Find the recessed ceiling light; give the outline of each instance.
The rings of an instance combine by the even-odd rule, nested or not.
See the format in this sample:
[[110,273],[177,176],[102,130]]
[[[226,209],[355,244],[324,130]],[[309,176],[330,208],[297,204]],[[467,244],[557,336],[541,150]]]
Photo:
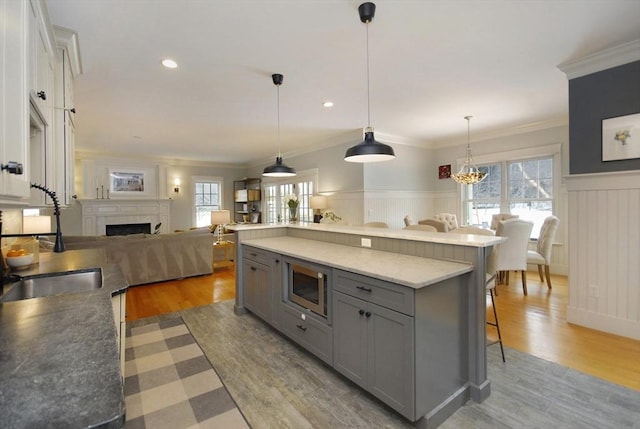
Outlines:
[[166,67],[167,68],[177,68],[178,66],[178,65],[174,60],[170,59],[166,59],[162,60],[162,65]]
[[326,101],[323,103],[323,107],[327,107],[327,108],[335,106],[333,105],[335,104],[331,101]]

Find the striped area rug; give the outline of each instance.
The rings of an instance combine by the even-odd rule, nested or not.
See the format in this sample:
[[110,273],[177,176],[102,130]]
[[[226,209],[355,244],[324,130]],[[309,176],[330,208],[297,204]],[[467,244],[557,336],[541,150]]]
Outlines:
[[127,328],[125,374],[126,429],[153,428],[153,429],[206,428],[242,429],[250,427],[197,343],[180,317]]

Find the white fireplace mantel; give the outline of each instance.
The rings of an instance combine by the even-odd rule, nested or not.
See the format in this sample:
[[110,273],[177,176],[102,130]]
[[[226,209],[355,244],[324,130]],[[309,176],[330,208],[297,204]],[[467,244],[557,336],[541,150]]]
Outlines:
[[160,233],[168,233],[170,225],[170,206],[171,200],[130,199],[123,200],[115,199],[81,199],[78,200],[82,207],[82,218],[83,222],[82,227],[83,235],[87,236],[102,235],[106,235],[106,225],[111,224],[146,223],[150,223],[152,227],[161,222]]

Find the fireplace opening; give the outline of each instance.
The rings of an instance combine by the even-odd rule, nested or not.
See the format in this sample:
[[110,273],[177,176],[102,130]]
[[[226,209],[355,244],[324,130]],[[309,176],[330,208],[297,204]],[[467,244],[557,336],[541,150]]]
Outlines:
[[142,233],[149,234],[151,233],[151,223],[135,223],[133,224],[120,224],[106,225],[106,235],[109,236],[123,235],[138,234]]

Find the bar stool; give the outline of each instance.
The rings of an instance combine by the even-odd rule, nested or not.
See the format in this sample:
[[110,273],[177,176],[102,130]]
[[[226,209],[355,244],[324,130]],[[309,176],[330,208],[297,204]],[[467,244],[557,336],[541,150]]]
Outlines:
[[503,362],[506,362],[504,352],[500,329],[498,319],[494,298],[493,290],[494,290],[496,286],[497,276],[495,271],[491,274],[487,274],[486,288],[489,292],[491,299],[492,306],[494,317],[495,322],[486,321],[487,325],[495,327],[497,331],[498,340],[489,343],[488,341],[487,346],[499,343]]

